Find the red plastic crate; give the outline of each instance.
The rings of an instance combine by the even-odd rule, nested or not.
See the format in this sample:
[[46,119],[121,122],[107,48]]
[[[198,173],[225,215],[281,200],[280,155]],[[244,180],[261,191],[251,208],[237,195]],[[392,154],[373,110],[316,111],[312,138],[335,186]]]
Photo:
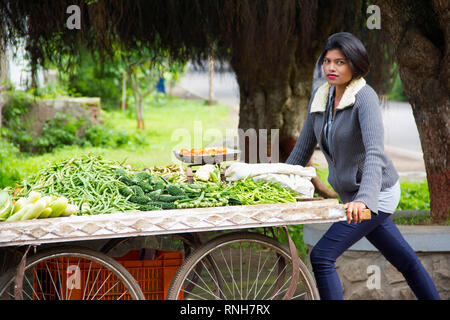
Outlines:
[[[88,262],[84,259],[61,257],[45,261],[34,266],[33,277],[34,299],[54,300],[63,298],[69,300],[78,300],[95,295],[95,299],[108,300],[130,300],[131,298],[128,294],[122,295],[123,285],[117,282],[117,278],[98,264]],[[166,294],[175,273],[183,261],[183,252],[158,251],[154,260],[140,260],[140,250],[134,250],[121,257],[114,258],[126,268],[135,279],[141,288],[147,300],[163,300]],[[178,298],[182,300],[182,295]]]

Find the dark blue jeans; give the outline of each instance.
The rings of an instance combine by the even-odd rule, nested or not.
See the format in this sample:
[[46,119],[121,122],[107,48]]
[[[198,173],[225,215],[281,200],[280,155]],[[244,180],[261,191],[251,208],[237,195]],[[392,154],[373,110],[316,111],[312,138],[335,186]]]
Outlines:
[[364,236],[373,244],[396,269],[402,273],[410,287],[418,299],[426,299],[430,300],[441,299],[434,284],[428,273],[424,268],[414,251],[405,240],[394,223],[390,218],[390,214],[379,212],[379,215],[372,214],[371,220],[364,220],[360,223],[354,225],[353,221],[349,224],[345,221],[334,223],[318,242],[311,251],[310,258],[319,293],[322,300],[334,300],[343,299],[343,291],[340,280],[335,268],[336,259],[346,250],[354,244]]

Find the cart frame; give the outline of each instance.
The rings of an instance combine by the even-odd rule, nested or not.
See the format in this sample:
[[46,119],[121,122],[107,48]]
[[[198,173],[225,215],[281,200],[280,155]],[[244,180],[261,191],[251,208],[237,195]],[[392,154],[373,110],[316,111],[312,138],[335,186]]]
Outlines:
[[[89,257],[90,252],[94,258],[111,267],[119,278],[123,278],[121,283],[128,283],[132,278],[128,272],[106,257],[105,253],[89,251],[70,246],[66,242],[89,240],[123,238],[162,235],[171,235],[212,231],[239,230],[263,227],[280,227],[290,225],[336,222],[346,220],[344,207],[335,199],[310,199],[293,203],[285,203],[254,205],[165,210],[144,212],[138,211],[100,215],[64,217],[0,223],[0,247],[38,246],[44,244],[54,244],[54,250],[61,255],[73,252],[77,256]],[[257,243],[272,248],[278,257],[282,255],[288,264],[293,263],[291,286],[299,277],[308,283],[308,299],[319,299],[313,278],[302,262],[297,260],[296,251],[291,248],[284,247],[272,238],[264,239],[256,235],[245,236],[243,232],[237,232],[241,237],[226,236],[224,241],[236,243],[240,242]],[[212,252],[222,245],[220,240],[214,239],[207,243],[199,245],[185,260],[175,276],[167,298],[176,299],[189,272],[197,272],[201,261],[205,267],[205,260],[210,267],[214,264],[211,262]],[[0,276],[0,297],[6,287],[5,283],[10,286],[20,280],[26,266],[22,259],[22,264]],[[217,277],[213,276],[220,292],[214,294],[212,298],[226,298]],[[143,299],[136,283],[128,286],[130,291],[136,291],[134,299]],[[21,298],[20,293],[15,292],[14,298]],[[37,259],[33,256],[28,260],[32,262]],[[295,267],[300,262],[301,267]],[[300,269],[300,275],[295,271]],[[284,298],[289,297],[287,293]]]

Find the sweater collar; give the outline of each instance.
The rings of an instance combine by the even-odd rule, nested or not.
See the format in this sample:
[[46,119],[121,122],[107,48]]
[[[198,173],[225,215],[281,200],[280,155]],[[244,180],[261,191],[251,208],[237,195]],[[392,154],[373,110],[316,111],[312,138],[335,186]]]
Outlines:
[[[352,106],[355,102],[356,98],[356,94],[365,86],[366,82],[364,78],[359,78],[351,81],[347,86],[337,108],[338,109],[343,109],[347,107]],[[311,106],[310,113],[317,112],[324,112],[326,108],[329,92],[331,86],[326,82],[318,88],[316,92]]]

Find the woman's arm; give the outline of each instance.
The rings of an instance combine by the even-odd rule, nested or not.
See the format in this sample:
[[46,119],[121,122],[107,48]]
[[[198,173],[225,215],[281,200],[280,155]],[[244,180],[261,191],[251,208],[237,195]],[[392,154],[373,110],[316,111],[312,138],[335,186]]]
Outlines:
[[379,193],[381,189],[382,171],[384,156],[384,129],[378,96],[371,87],[366,86],[364,92],[358,95],[358,116],[362,135],[362,139],[365,149],[365,158],[359,190],[353,201],[364,203],[372,212],[378,212],[378,201]]

